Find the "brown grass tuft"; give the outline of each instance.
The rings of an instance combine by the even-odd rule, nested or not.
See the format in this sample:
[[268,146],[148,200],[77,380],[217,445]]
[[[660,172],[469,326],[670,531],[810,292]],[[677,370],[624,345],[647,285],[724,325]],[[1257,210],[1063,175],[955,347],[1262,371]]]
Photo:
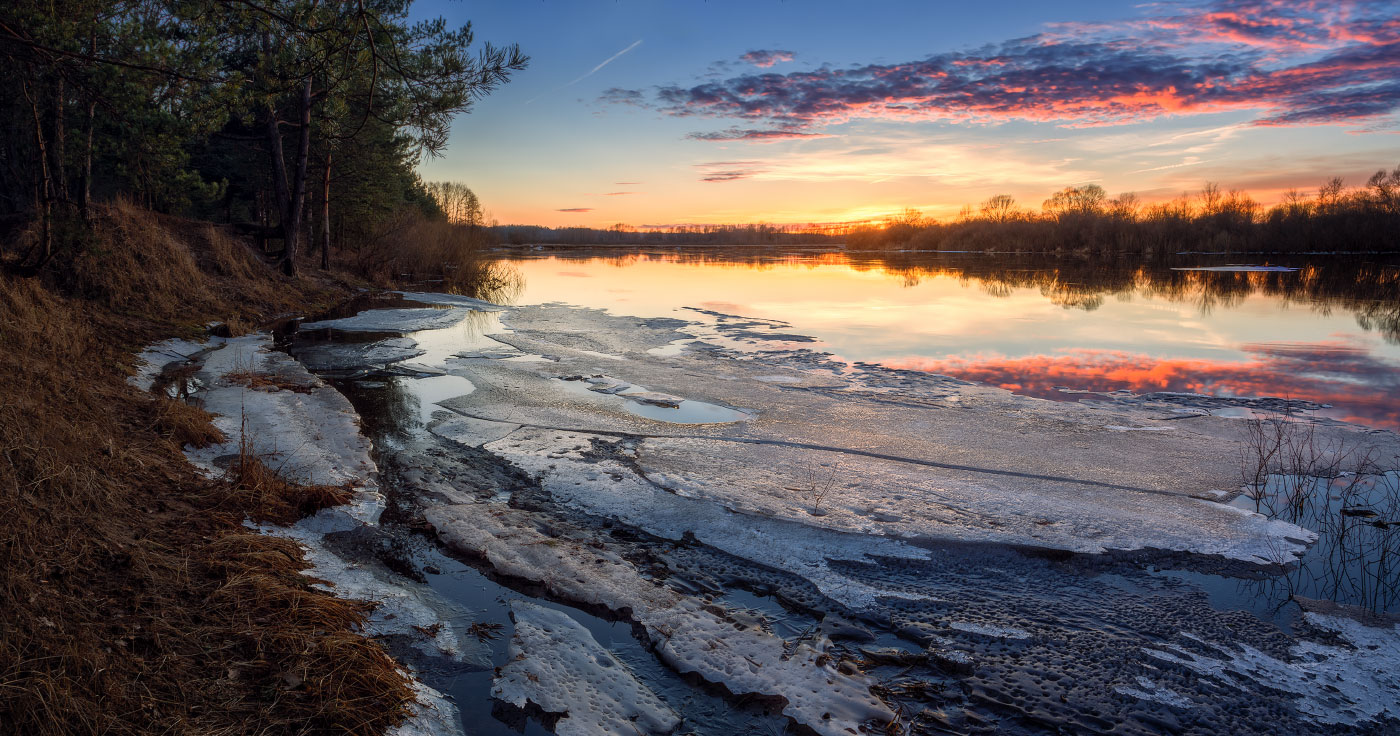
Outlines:
[[156,400],[158,409],[154,428],[161,434],[168,437],[181,447],[188,445],[195,448],[203,448],[225,441],[225,435],[212,424],[213,415],[199,408],[184,402],[159,396]]
[[238,454],[226,474],[226,487],[220,491],[219,507],[242,510],[255,521],[289,524],[324,508],[345,504],[351,500],[353,493],[349,487],[297,483],[289,480],[252,451],[251,445],[244,434]]

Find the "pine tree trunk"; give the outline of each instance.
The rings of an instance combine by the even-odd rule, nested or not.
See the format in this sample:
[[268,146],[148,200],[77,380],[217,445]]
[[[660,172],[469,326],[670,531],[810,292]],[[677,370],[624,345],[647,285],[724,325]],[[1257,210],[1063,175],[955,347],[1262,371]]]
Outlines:
[[[285,216],[282,225],[285,246],[283,259],[281,265],[283,271],[290,276],[296,276],[296,260],[304,210],[307,168],[310,150],[312,80],[309,76],[304,82],[300,98],[299,141],[295,168],[289,198],[284,207]],[[282,186],[285,192],[287,186],[284,178]]]
[[95,115],[96,101],[88,103],[86,126],[86,137],[82,178],[82,184],[79,194],[81,215],[86,222],[90,217],[90,211]]
[[[37,270],[47,263],[52,256],[52,224],[51,220],[53,193],[53,185],[49,165],[49,152],[43,132],[42,121],[38,103],[31,94],[29,85],[21,81],[22,89],[31,109],[34,127],[33,131],[37,156],[40,167],[40,179],[36,193],[36,204],[41,216],[40,253],[39,260],[33,268]],[[35,76],[33,66],[29,70],[31,79]]]
[[295,228],[288,234],[287,225],[290,219],[290,196],[287,180],[286,164],[284,159],[281,132],[275,109],[270,108],[266,110],[267,117],[266,130],[273,177],[273,196],[284,236],[290,238],[285,244],[285,248],[289,249],[293,247],[291,240],[295,238]]
[[54,160],[52,168],[55,180],[55,193],[58,199],[71,202],[66,169],[66,141],[65,96],[66,88],[63,78],[59,77],[56,81],[53,118],[53,156]]
[[321,267],[324,271],[329,269],[330,231],[329,217],[330,213],[330,192],[332,157],[331,151],[328,149],[324,159],[321,203],[322,209],[320,219]]

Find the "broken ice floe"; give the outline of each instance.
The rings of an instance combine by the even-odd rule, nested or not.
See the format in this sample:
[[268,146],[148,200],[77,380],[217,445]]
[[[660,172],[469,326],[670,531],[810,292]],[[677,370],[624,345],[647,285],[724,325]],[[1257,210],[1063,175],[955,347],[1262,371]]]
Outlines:
[[535,526],[531,512],[495,505],[467,503],[432,507],[424,515],[444,543],[462,553],[484,557],[500,574],[537,582],[564,599],[601,606],[626,614],[642,628],[660,658],[680,673],[694,673],[709,681],[723,684],[736,695],[752,693],[783,698],[783,714],[825,736],[847,736],[868,721],[888,722],[894,715],[870,690],[873,681],[862,675],[841,673],[823,649],[823,639],[793,646],[772,634],[737,622],[721,607],[686,596],[643,577],[632,564],[609,551],[580,541],[545,535]]
[[518,424],[455,416],[447,416],[429,425],[430,431],[434,434],[449,440],[471,447],[479,447],[485,443],[500,439],[520,428]]
[[371,309],[349,317],[301,324],[301,329],[335,329],[345,331],[370,332],[411,332],[452,327],[466,319],[473,310],[462,308],[406,308],[402,309]]
[[631,673],[628,667],[597,643],[587,629],[563,612],[519,600],[511,606],[515,627],[506,664],[498,670],[491,695],[523,709],[530,702],[549,714],[564,714],[553,729],[558,736],[626,736],[671,734],[681,720],[670,707]]
[[402,291],[397,293],[408,300],[419,303],[466,308],[477,311],[503,311],[505,307],[483,300],[459,295],[429,292],[412,292]]
[[855,608],[864,607],[874,596],[902,594],[870,586],[855,578],[832,571],[829,560],[870,561],[877,556],[889,559],[926,559],[926,552],[900,542],[874,537],[842,534],[787,520],[735,513],[726,507],[669,493],[616,462],[584,462],[584,453],[593,449],[593,438],[586,435],[524,429],[506,438],[489,443],[485,447],[535,476],[556,500],[585,512],[619,520],[663,538],[678,539],[689,533],[704,543],[734,555],[792,572],[813,582],[832,599]]
[[1222,265],[1218,266],[1184,267],[1175,267],[1171,270],[1178,271],[1234,272],[1297,272],[1297,268],[1291,267],[1260,265]]
[[310,370],[318,372],[339,372],[366,369],[382,368],[388,365],[423,355],[425,351],[418,348],[416,341],[407,337],[397,337],[366,344],[320,343],[301,348],[296,351],[296,358]]
[[618,397],[626,401],[619,405],[628,413],[645,418],[675,424],[719,424],[745,421],[753,418],[750,413],[701,401],[691,400],[665,393],[648,390],[644,387],[605,375],[567,376],[562,379],[566,388],[572,388],[569,382],[581,382],[586,390],[592,393]]
[[224,338],[211,338],[207,344],[177,338],[173,338],[150,344],[138,354],[136,362],[136,373],[128,378],[129,384],[143,391],[152,391],[158,379],[166,367],[172,363],[186,362],[198,358],[203,351],[216,348],[224,343]]

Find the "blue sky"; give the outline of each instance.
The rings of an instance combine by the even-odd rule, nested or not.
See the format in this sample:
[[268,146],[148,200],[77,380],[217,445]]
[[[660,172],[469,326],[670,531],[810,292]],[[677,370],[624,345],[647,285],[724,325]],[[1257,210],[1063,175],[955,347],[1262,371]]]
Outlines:
[[1309,3],[1254,0],[1128,5],[1123,3],[751,2],[566,2],[558,0],[491,0],[474,2],[419,2],[413,13],[473,23],[479,42],[519,43],[532,60],[530,68],[457,120],[446,156],[423,163],[423,178],[470,184],[497,221],[598,226],[750,221],[829,222],[874,219],[910,206],[943,218],[996,193],[1008,193],[1031,209],[1061,186],[1097,182],[1113,193],[1132,191],[1148,201],[1167,199],[1211,181],[1248,190],[1268,202],[1290,187],[1309,189],[1334,174],[1357,186],[1376,168],[1400,165],[1400,22],[1400,2]]

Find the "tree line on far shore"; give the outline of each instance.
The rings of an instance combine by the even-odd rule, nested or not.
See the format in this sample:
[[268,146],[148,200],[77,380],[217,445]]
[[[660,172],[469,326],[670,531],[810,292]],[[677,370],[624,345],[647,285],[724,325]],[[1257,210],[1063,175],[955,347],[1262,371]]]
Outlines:
[[840,233],[816,232],[809,227],[796,225],[745,224],[684,225],[637,228],[620,223],[605,229],[576,226],[552,227],[529,225],[496,225],[490,228],[492,235],[508,245],[599,245],[622,246],[649,245],[693,246],[754,245],[772,246],[839,243],[842,239]]
[[967,206],[954,221],[938,222],[924,217],[918,210],[909,209],[882,225],[853,227],[844,237],[849,250],[941,250],[1051,252],[1086,251],[1156,253],[1183,251],[1218,252],[1390,251],[1400,249],[1400,165],[1391,170],[1379,169],[1363,187],[1348,188],[1340,178],[1330,178],[1314,194],[1291,190],[1280,203],[1266,209],[1246,193],[1237,190],[1223,191],[1215,184],[1207,184],[1200,192],[1145,206],[1133,193],[1110,198],[1099,184],[1068,187],[1053,194],[1036,211],[1020,206],[1009,194],[990,197],[975,208]]

